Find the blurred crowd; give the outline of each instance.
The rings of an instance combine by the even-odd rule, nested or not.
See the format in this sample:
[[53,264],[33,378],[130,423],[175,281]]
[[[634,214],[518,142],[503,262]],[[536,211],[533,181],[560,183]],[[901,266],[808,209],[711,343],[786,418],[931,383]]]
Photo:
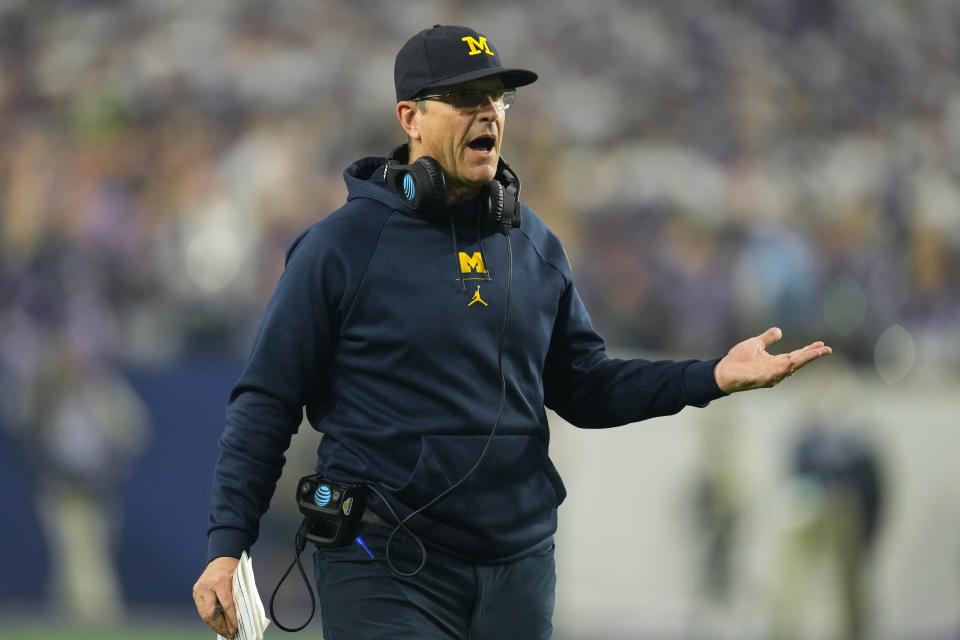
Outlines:
[[[583,296],[598,328],[617,347],[682,357],[711,357],[777,323],[793,345],[824,338],[841,356],[895,383],[913,370],[955,370],[960,361],[960,5],[954,0],[718,0],[463,2],[183,0],[0,0],[0,394],[0,417],[38,467],[53,471],[45,487],[68,507],[83,493],[90,529],[102,528],[113,501],[110,486],[144,447],[148,425],[145,409],[119,373],[126,364],[168,365],[199,356],[242,358],[250,347],[258,316],[283,268],[284,251],[300,231],[338,207],[345,197],[341,171],[357,157],[384,154],[403,139],[394,117],[393,57],[408,36],[438,22],[470,25],[487,34],[509,64],[537,70],[540,82],[522,89],[509,115],[504,153],[523,178],[523,196],[564,240]],[[96,612],[117,598],[108,575],[98,600],[76,605]]]
[[163,362],[199,352],[244,354],[258,315],[282,267],[283,250],[299,231],[341,204],[344,194],[340,173],[356,156],[382,154],[401,139],[392,114],[392,59],[406,36],[441,19],[479,26],[515,64],[538,70],[542,80],[524,91],[510,115],[505,153],[524,178],[524,196],[565,239],[588,306],[608,340],[618,345],[674,354],[711,355],[775,322],[797,340],[822,336],[855,361],[873,364],[882,334],[893,326],[927,364],[948,366],[960,360],[960,83],[960,5],[950,0],[767,0],[600,2],[485,3],[481,12],[470,3],[286,2],[146,0],[52,1],[8,0],[0,5],[0,331],[7,364],[28,371],[38,352],[64,345],[95,358]]
[[[889,383],[909,370],[887,361],[911,359],[931,371],[953,368],[960,359],[960,79],[960,6],[953,1],[760,1],[647,3],[644,10],[618,12],[582,51],[603,53],[578,57],[588,75],[604,79],[599,92],[585,79],[576,95],[596,100],[583,109],[603,114],[586,140],[573,138],[567,184],[584,175],[571,195],[584,241],[580,274],[589,306],[614,342],[694,353],[712,352],[773,323],[798,341],[822,337],[853,362],[874,366]],[[600,48],[604,39],[617,45]]]

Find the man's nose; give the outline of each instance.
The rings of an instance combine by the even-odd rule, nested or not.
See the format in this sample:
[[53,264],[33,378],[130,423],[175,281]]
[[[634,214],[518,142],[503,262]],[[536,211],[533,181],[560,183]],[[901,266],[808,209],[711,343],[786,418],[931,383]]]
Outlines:
[[481,119],[485,121],[492,121],[497,119],[499,112],[495,104],[494,99],[491,95],[487,94],[484,102],[480,107],[478,113]]

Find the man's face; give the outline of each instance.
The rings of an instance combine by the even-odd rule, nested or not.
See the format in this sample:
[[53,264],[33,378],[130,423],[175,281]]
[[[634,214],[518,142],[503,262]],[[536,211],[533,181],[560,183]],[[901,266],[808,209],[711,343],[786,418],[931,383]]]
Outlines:
[[[432,99],[426,101],[426,111],[416,113],[419,136],[418,155],[427,155],[437,160],[444,169],[449,186],[460,187],[471,187],[485,184],[494,178],[501,148],[505,123],[505,112],[497,110],[488,97],[483,106],[474,112],[458,109],[441,100]],[[427,90],[427,94],[440,94],[467,89],[490,91],[504,88],[501,79],[494,76],[458,85]]]

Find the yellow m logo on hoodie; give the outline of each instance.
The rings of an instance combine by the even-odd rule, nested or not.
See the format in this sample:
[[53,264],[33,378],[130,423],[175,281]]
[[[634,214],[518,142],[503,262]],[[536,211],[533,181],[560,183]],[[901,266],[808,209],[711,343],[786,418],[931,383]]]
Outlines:
[[486,273],[486,271],[482,256],[479,252],[475,252],[471,255],[469,255],[465,252],[461,251],[458,255],[459,255],[460,268],[462,273]]

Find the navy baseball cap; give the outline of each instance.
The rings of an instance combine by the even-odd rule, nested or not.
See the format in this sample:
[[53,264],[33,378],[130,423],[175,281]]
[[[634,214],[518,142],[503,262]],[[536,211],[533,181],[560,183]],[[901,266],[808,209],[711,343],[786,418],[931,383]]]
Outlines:
[[432,28],[421,31],[406,42],[396,56],[394,74],[397,101],[413,99],[425,89],[457,84],[495,75],[501,76],[505,87],[514,88],[530,84],[537,80],[537,74],[528,70],[503,67],[497,50],[486,37],[467,27],[436,25]]

